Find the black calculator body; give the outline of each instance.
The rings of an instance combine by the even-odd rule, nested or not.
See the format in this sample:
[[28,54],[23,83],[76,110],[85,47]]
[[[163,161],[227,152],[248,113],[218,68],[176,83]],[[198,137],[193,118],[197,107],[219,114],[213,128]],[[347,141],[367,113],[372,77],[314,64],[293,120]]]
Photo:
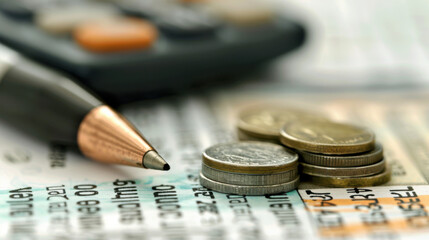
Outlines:
[[[47,33],[34,22],[34,10],[31,6],[27,6],[29,0],[0,0],[0,41],[5,44],[36,60],[66,72],[103,97],[117,100],[138,98],[147,94],[162,92],[175,92],[207,79],[249,70],[258,65],[294,49],[300,46],[304,42],[305,32],[301,25],[281,15],[276,15],[269,20],[257,24],[243,25],[231,23],[222,19],[216,19],[216,26],[209,29],[187,28],[186,21],[176,25],[177,21],[173,18],[168,25],[155,15],[146,14],[144,10],[137,7],[130,7],[130,1],[125,1],[128,5],[122,6],[120,1],[113,1],[106,3],[116,8],[125,16],[130,16],[152,22],[160,30],[155,42],[149,48],[123,51],[107,52],[102,53],[89,51],[75,42],[70,34],[59,35]],[[193,3],[174,3],[186,8],[193,8]]]

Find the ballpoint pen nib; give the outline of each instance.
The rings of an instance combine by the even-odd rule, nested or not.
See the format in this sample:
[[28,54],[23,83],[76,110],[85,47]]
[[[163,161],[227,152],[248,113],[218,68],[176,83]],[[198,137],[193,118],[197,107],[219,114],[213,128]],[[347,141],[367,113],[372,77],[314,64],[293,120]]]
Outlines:
[[170,165],[168,163],[164,165],[163,170],[168,171],[170,169]]
[[150,169],[161,170],[169,170],[170,168],[169,164],[155,151],[151,150],[144,155],[143,160],[143,166]]

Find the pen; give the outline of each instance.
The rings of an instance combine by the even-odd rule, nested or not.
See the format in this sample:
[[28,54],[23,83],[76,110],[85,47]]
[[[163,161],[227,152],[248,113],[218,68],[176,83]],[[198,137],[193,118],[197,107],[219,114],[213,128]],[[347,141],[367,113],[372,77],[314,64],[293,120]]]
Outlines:
[[129,122],[120,114],[104,103],[70,79],[60,73],[29,60],[6,46],[0,44],[0,117],[26,130],[52,141],[77,144],[81,152],[87,157],[101,162],[119,164],[161,170],[169,170],[170,166]]

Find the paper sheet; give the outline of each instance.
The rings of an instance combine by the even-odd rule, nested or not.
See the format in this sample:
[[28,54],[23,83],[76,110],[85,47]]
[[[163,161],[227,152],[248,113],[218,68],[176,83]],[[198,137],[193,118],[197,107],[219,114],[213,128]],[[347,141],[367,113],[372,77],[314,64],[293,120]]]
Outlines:
[[[52,143],[43,142],[23,134],[4,123],[0,123],[0,238],[27,239],[264,239],[321,239],[330,237],[348,239],[381,239],[393,236],[397,239],[416,239],[423,236],[429,228],[427,209],[429,204],[428,167],[429,115],[427,92],[395,93],[356,93],[344,94],[298,93],[290,91],[259,91],[245,90],[169,99],[126,106],[121,110],[147,137],[171,165],[172,171],[162,172],[98,163],[81,157],[75,149]],[[300,190],[277,195],[255,197],[216,193],[200,186],[198,180],[202,151],[211,144],[236,140],[235,129],[235,120],[238,110],[251,104],[272,102],[290,104],[329,115],[335,119],[366,125],[375,131],[378,139],[384,146],[386,159],[393,168],[393,179],[387,186],[353,189],[329,189],[309,183],[301,183]]]

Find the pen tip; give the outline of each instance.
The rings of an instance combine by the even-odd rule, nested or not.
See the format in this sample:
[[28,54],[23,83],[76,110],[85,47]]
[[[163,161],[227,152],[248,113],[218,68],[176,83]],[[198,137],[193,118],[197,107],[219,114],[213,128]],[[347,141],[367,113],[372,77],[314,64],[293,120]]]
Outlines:
[[170,167],[168,163],[155,151],[154,152],[153,150],[146,153],[143,158],[143,166],[150,169],[161,170],[165,170],[165,171],[170,169]]
[[165,164],[163,168],[163,170],[167,171],[170,170],[170,165],[169,164]]

